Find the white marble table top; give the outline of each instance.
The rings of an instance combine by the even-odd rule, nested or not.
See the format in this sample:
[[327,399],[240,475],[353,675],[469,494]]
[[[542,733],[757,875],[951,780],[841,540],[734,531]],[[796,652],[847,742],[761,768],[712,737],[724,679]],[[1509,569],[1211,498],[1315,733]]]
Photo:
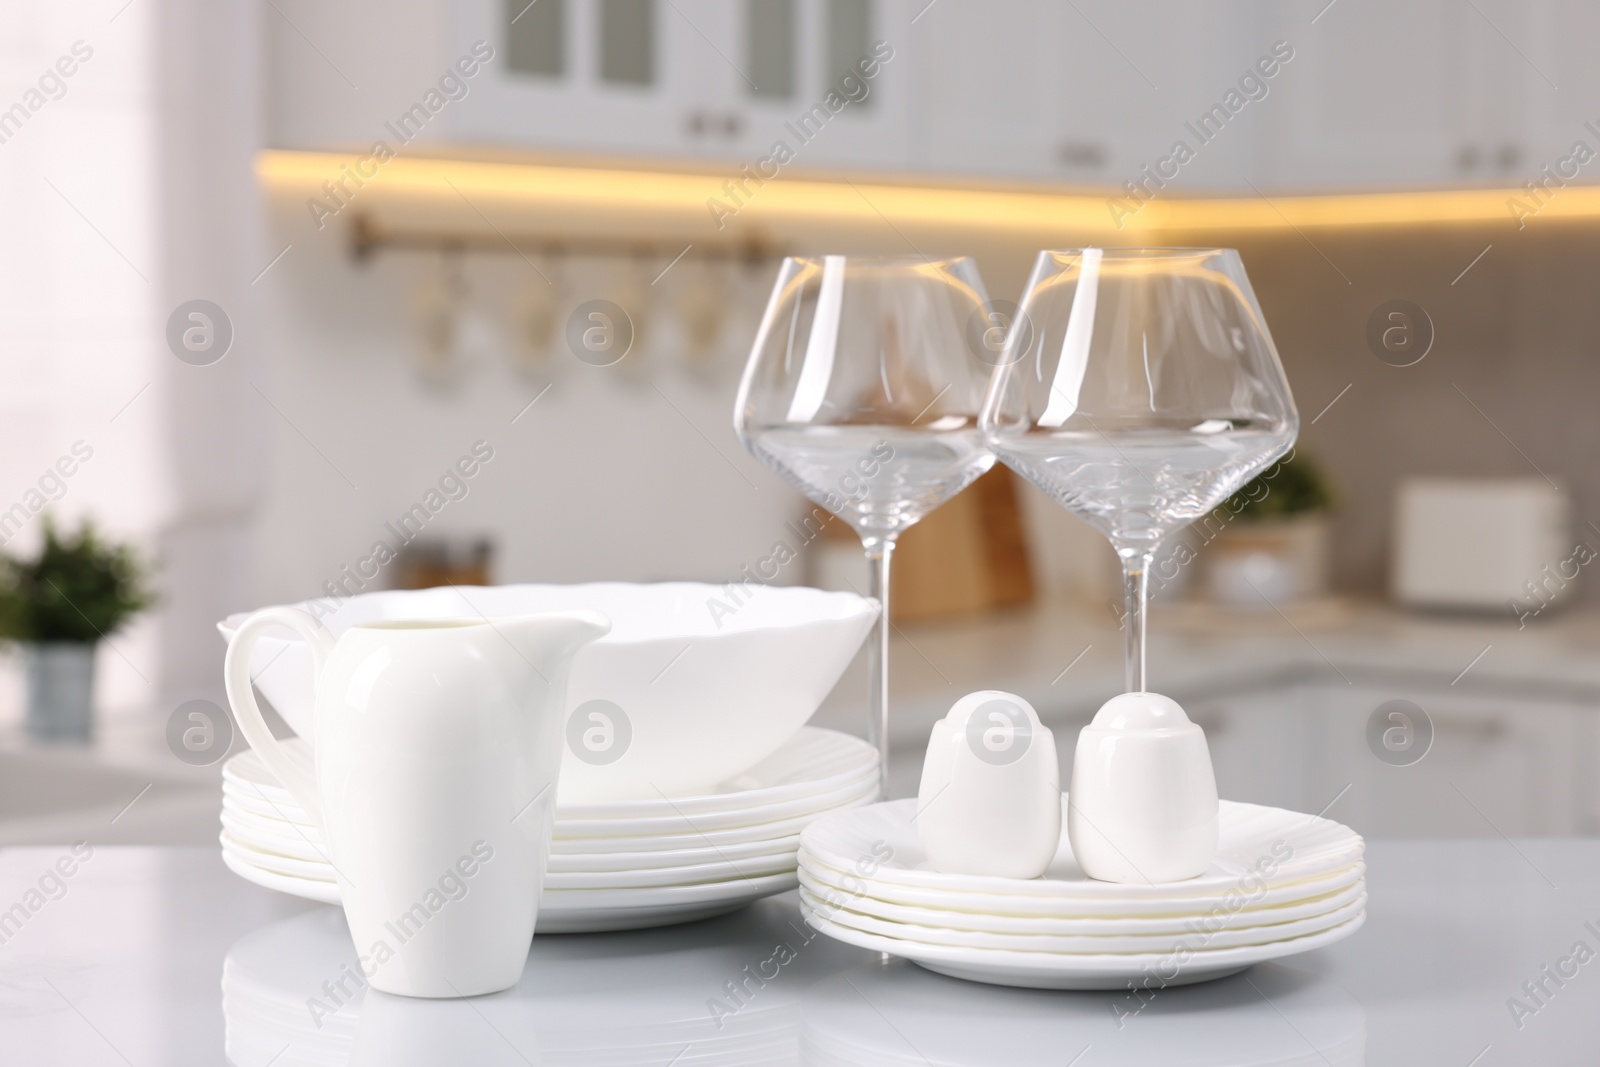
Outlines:
[[1444,1064],[1458,1067],[1595,1062],[1600,1031],[1600,840],[1369,841],[1370,920],[1354,938],[1333,947],[1206,985],[1162,991],[1147,1002],[1116,994],[1030,992],[965,983],[832,942],[803,926],[791,894],[719,919],[643,933],[536,938],[523,984],[508,993],[466,1001],[414,1001],[363,991],[353,978],[355,957],[339,911],[272,894],[233,877],[210,849],[98,846],[87,856],[51,846],[0,850],[0,1063],[15,1064],[284,1067],[290,1064],[769,1064],[779,1063],[1034,1064]]

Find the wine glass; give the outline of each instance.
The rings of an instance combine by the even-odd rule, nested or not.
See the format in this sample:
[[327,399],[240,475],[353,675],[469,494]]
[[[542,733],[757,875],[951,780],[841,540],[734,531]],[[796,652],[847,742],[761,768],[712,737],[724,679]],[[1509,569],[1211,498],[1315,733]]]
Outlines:
[[1126,601],[1126,683],[1129,691],[1145,692],[1145,641],[1149,565],[1166,536],[1205,515],[1291,447],[1299,420],[1282,366],[1236,250],[1189,248],[1083,249],[1041,251],[991,380],[980,423],[984,443],[1009,466],[1108,537],[1122,563]]
[[995,458],[979,441],[977,421],[995,356],[973,351],[971,337],[983,335],[987,299],[975,264],[968,258],[829,256],[784,259],[764,313],[737,395],[733,425],[744,446],[813,501],[847,522],[857,531],[869,562],[869,595],[879,601],[880,613],[869,651],[870,709],[868,737],[880,754],[880,795],[888,795],[888,661],[890,562],[897,536],[988,470]]

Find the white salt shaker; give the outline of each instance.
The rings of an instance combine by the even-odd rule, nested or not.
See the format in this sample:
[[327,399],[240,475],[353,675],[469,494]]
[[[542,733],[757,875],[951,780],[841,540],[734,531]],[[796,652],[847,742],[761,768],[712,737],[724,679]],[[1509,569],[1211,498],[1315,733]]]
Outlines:
[[934,727],[927,750],[919,792],[916,825],[928,860],[939,872],[1032,879],[1042,874],[1059,848],[1061,833],[1060,779],[1053,733],[1042,725],[1034,708],[1022,697],[999,691],[979,691],[961,698]]
[[1075,859],[1090,878],[1119,883],[1149,884],[1182,880],[1202,875],[1215,855],[1218,837],[1218,797],[1205,734],[1171,698],[1148,692],[1123,694],[1107,702],[1078,736],[1068,800],[1068,834]]

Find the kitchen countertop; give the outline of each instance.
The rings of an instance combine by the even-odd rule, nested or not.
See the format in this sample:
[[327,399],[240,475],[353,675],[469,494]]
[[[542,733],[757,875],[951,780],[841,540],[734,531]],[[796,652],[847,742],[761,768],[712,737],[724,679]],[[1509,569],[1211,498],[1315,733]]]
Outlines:
[[[1535,695],[1600,707],[1600,611],[1583,609],[1542,615],[1520,630],[1509,612],[1484,617],[1416,614],[1376,603],[1353,602],[1323,612],[1241,613],[1156,604],[1149,642],[1150,685],[1184,702],[1309,679],[1384,685],[1398,679],[1460,694]],[[1070,736],[1106,699],[1122,690],[1122,636],[1113,610],[1052,601],[1024,611],[897,626],[892,649],[891,795],[915,793],[923,749],[933,723],[963,694],[981,688],[1010,689],[1030,699],[1059,736]],[[197,844],[216,840],[220,763],[193,768],[173,757],[165,739],[167,708],[158,713],[107,718],[90,748],[38,745],[14,729],[0,730],[0,846],[86,838],[113,844]],[[858,656],[813,720],[818,725],[864,734],[865,656]],[[241,751],[243,739],[235,734],[232,751]]]
[[[41,897],[27,896],[67,849],[49,846],[0,849],[0,909],[22,901],[25,918],[0,931],[0,1057],[6,1064],[165,1067],[225,1062],[247,1067],[329,1064],[739,1063],[1148,1064],[1278,1063],[1507,1065],[1590,1062],[1600,1042],[1600,963],[1585,964],[1600,946],[1600,841],[1497,839],[1368,843],[1369,920],[1353,938],[1332,947],[1205,985],[1164,990],[1132,1011],[1126,994],[1022,991],[962,982],[830,941],[803,926],[791,893],[718,919],[649,932],[537,938],[522,984],[507,993],[465,1001],[416,1001],[357,990],[343,967],[356,964],[340,912],[262,890],[227,873],[215,849],[100,846]],[[737,999],[728,991],[783,943],[795,952],[775,977]],[[1522,985],[1541,982],[1547,991],[1533,1001]],[[1515,1020],[1507,1000],[1515,996],[1528,1006]],[[1546,977],[1545,966],[1568,970],[1566,978]]]
[[[20,728],[0,729],[0,846],[45,843],[82,838],[105,844],[193,844],[216,841],[220,808],[221,762],[195,767],[176,758],[168,745],[166,715],[119,715],[97,724],[95,741],[89,745],[37,741],[26,736]],[[245,742],[236,734],[233,751],[239,751]]]
[[[1484,615],[1428,614],[1404,611],[1376,602],[1337,602],[1326,611],[1244,612],[1156,604],[1147,641],[1148,688],[1185,700],[1325,674],[1335,682],[1395,679],[1453,687],[1456,692],[1531,692],[1600,703],[1600,610],[1570,610],[1530,619],[1522,629],[1509,611]],[[1046,602],[1026,610],[896,627],[891,648],[891,740],[921,749],[934,722],[964,693],[987,688],[1011,690],[1030,700],[1047,722],[1087,717],[1123,687],[1123,636],[1113,607]],[[860,656],[817,714],[815,723],[859,733],[864,729],[865,664]]]

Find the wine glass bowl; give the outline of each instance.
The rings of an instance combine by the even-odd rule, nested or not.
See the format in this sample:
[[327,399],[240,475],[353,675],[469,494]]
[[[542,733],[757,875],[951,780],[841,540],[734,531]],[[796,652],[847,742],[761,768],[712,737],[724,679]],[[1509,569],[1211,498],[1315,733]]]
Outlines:
[[1020,474],[1106,535],[1121,556],[1156,551],[1170,533],[1203,517],[1282,454],[1294,440],[1276,428],[1223,419],[1216,428],[1195,430],[1210,419],[1186,427],[1155,421],[1131,424],[1085,418],[1085,430],[1035,430],[989,446]]
[[735,411],[735,428],[746,447],[803,493],[850,523],[865,540],[897,535],[981,475],[994,461],[978,440],[977,417],[986,385],[986,368],[974,367],[963,341],[965,323],[986,298],[974,264],[968,259],[827,256],[785,259],[755,341]]
[[1170,534],[1207,514],[1292,446],[1299,421],[1276,349],[1236,251],[1225,249],[1077,249],[1041,252],[990,383],[980,422],[984,443],[1017,472],[1107,536],[1121,559],[1128,582],[1129,689],[1142,689],[1146,576],[1150,560]]
[[886,775],[888,574],[896,537],[989,469],[995,457],[981,442],[977,420],[987,392],[991,364],[969,349],[969,324],[984,313],[986,297],[975,263],[965,258],[827,256],[785,258],[755,338],[736,401],[733,425],[744,446],[807,497],[850,524],[858,533],[871,566],[868,593],[881,604],[878,631],[868,653],[873,690],[869,737],[878,744]]
[[993,464],[993,457],[978,441],[974,418],[965,420],[969,425],[925,433],[879,423],[834,425],[807,430],[773,428],[751,435],[751,451],[812,499],[851,525],[866,543],[898,535],[976,479]]

